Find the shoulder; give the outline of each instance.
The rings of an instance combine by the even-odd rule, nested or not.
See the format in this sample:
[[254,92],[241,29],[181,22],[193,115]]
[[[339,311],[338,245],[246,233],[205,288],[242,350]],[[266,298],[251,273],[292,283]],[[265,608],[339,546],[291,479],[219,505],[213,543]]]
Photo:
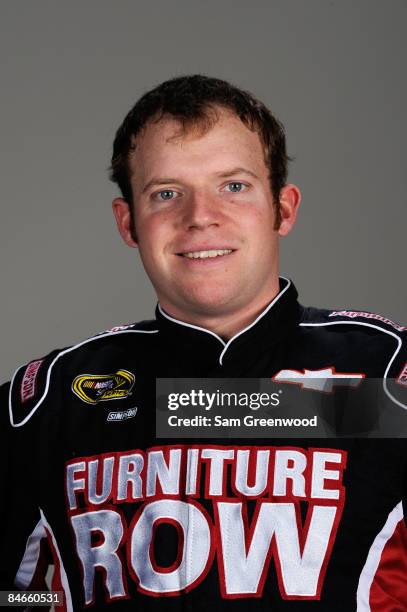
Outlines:
[[358,328],[361,331],[364,327],[365,333],[371,333],[371,329],[379,334],[393,334],[399,337],[406,337],[407,327],[403,325],[393,321],[385,316],[377,313],[347,309],[345,310],[337,310],[323,309],[312,307],[304,307],[301,320],[301,325],[307,327],[324,327],[337,325],[341,325],[344,332],[347,326],[349,332]]
[[302,309],[302,316],[300,321],[301,337],[305,347],[312,350],[338,364],[341,372],[362,372],[365,377],[381,380],[386,394],[394,403],[403,408],[407,408],[407,327],[395,322],[383,315],[371,312],[352,310],[331,310],[308,307]]
[[365,362],[368,372],[371,366],[372,377],[382,375],[397,378],[403,370],[407,370],[407,327],[395,322],[383,315],[371,312],[352,310],[333,310],[310,307],[303,307],[300,326],[306,336],[311,336],[314,342],[327,345],[349,358],[352,354],[352,361],[356,360]]
[[52,351],[46,356],[34,359],[19,367],[15,372],[11,381],[2,386],[1,390],[2,408],[4,415],[4,404],[7,398],[9,421],[13,427],[20,427],[30,420],[33,415],[48,396],[52,394],[53,381],[65,376],[65,373],[82,367],[88,372],[103,366],[107,367],[114,362],[118,355],[125,353],[131,348],[132,353],[145,354],[149,349],[153,350],[154,340],[158,332],[156,321],[152,320],[148,320],[140,322],[116,326],[88,338],[74,345]]

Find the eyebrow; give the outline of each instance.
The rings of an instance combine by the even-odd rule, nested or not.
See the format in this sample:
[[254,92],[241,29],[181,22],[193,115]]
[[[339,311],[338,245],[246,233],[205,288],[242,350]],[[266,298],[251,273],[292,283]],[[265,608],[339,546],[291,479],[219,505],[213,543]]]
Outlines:
[[178,182],[177,179],[173,178],[153,178],[145,185],[141,193],[145,193],[148,189],[154,185],[161,185]]
[[253,172],[248,169],[241,167],[236,167],[231,169],[217,173],[215,175],[221,178],[226,178],[237,175],[238,174],[244,173],[249,175],[255,178],[259,177]]
[[[241,167],[236,167],[214,174],[220,178],[228,178],[240,174],[244,173],[249,175],[257,179],[258,177],[256,174],[248,169]],[[164,185],[172,183],[178,183],[180,179],[172,178],[157,178],[153,177],[143,188],[142,193],[145,193],[148,189],[154,185]]]

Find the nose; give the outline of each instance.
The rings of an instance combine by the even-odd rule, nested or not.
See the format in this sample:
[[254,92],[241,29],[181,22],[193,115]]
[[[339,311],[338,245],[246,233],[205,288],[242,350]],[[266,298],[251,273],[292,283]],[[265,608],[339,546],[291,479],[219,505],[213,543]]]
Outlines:
[[215,226],[219,225],[220,217],[219,203],[217,202],[215,198],[206,192],[200,192],[195,191],[190,196],[185,203],[182,220],[184,228],[191,230],[196,229],[201,230],[213,225]]

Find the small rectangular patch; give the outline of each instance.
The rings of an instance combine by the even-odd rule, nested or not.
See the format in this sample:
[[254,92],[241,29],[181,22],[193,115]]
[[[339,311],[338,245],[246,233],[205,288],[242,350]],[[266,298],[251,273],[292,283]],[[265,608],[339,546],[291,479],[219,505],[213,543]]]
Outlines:
[[36,360],[29,363],[26,369],[22,380],[21,387],[21,400],[23,403],[30,399],[34,397],[36,388],[36,380],[38,372],[43,360]]
[[126,420],[132,418],[136,415],[137,411],[137,407],[133,408],[130,408],[126,410],[122,411],[112,411],[108,414],[107,419],[108,422],[114,421],[116,421],[114,422]]
[[397,383],[403,386],[407,386],[407,362],[406,362],[399,375],[397,379],[396,380]]

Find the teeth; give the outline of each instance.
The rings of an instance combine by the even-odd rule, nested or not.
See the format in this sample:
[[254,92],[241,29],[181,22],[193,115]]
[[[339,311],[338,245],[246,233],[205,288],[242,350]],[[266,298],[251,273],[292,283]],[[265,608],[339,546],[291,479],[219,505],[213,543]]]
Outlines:
[[233,251],[230,249],[226,249],[224,250],[213,250],[203,251],[191,252],[183,253],[183,256],[192,259],[197,259],[212,258],[229,254]]

